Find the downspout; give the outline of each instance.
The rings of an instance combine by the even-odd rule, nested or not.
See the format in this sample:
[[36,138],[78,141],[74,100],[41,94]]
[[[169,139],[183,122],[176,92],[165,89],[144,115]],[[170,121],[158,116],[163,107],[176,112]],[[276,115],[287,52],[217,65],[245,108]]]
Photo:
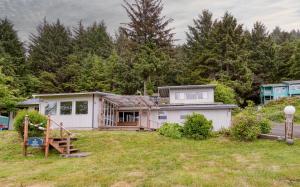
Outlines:
[[92,105],[92,127],[94,130],[94,104],[95,106],[94,100],[95,98],[95,94],[93,94]]

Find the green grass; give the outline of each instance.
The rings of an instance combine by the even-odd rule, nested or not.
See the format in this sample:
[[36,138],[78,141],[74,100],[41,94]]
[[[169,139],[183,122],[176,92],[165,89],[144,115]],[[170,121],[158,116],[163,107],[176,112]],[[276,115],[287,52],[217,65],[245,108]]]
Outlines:
[[222,137],[201,141],[197,141],[185,139],[173,139],[161,136],[157,133],[121,132],[75,131],[76,136],[80,139],[74,143],[76,147],[83,151],[92,153],[89,157],[68,159],[60,158],[56,152],[52,151],[48,159],[44,159],[43,154],[40,150],[30,149],[31,155],[26,158],[22,157],[21,141],[15,132],[0,132],[0,186],[76,186],[300,186],[300,141],[296,141],[294,146],[289,146],[282,142],[263,140],[258,140],[254,142],[238,142]]
[[272,101],[263,106],[262,111],[262,113],[270,120],[279,123],[283,123],[285,119],[283,109],[284,111],[285,106],[291,105],[295,106],[296,110],[295,117],[295,122],[296,124],[300,124],[300,98],[298,97],[294,97],[290,98],[283,98],[279,100],[276,101]]

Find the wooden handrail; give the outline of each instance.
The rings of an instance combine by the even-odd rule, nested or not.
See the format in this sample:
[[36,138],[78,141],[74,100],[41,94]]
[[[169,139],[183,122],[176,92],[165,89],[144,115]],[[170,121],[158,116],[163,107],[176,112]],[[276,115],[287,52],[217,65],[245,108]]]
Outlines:
[[68,135],[72,135],[72,133],[68,130],[61,125],[63,124],[60,124],[51,119],[50,119],[53,123],[68,133]]

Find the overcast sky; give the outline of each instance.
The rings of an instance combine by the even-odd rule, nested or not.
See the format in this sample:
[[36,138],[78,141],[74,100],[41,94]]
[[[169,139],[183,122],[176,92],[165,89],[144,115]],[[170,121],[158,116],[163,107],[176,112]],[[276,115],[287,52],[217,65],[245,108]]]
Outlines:
[[[127,16],[121,5],[123,0],[0,0],[0,17],[7,17],[13,22],[20,37],[23,41],[27,40],[30,33],[34,33],[38,24],[46,17],[48,21],[53,21],[58,18],[69,27],[76,26],[79,20],[82,20],[85,24],[89,24],[95,21],[99,21],[104,20],[112,36],[121,24],[127,21]],[[204,9],[208,9],[214,14],[214,18],[218,18],[222,16],[225,11],[229,11],[238,19],[239,23],[244,24],[245,28],[251,29],[254,21],[262,21],[271,31],[275,26],[279,26],[285,30],[300,29],[300,0],[163,0],[164,4],[164,13],[167,17],[175,19],[171,26],[175,28],[176,38],[179,39],[179,43],[183,43],[185,39],[185,34],[188,25],[192,24],[192,19],[196,17]]]

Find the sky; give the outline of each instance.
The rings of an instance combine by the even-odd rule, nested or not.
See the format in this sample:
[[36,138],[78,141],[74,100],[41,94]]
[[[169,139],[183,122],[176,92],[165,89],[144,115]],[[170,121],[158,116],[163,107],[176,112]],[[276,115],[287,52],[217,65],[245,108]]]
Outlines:
[[[104,20],[111,35],[114,36],[121,23],[126,23],[128,20],[125,10],[122,8],[123,0],[0,0],[0,18],[6,17],[12,21],[22,41],[28,41],[29,35],[36,32],[37,25],[42,22],[45,17],[49,21],[54,21],[58,18],[66,25],[72,28],[78,24],[81,19],[86,26],[96,21],[100,22]],[[263,22],[270,31],[276,27],[274,26],[279,26],[284,30],[300,29],[300,0],[163,0],[164,6],[163,14],[174,20],[170,26],[174,28],[175,36],[179,44],[184,43],[188,25],[192,25],[194,19],[200,14],[203,9],[208,9],[213,13],[214,17],[219,19],[227,10],[237,18],[239,23],[243,24],[246,29],[251,29],[254,22],[259,21]]]

